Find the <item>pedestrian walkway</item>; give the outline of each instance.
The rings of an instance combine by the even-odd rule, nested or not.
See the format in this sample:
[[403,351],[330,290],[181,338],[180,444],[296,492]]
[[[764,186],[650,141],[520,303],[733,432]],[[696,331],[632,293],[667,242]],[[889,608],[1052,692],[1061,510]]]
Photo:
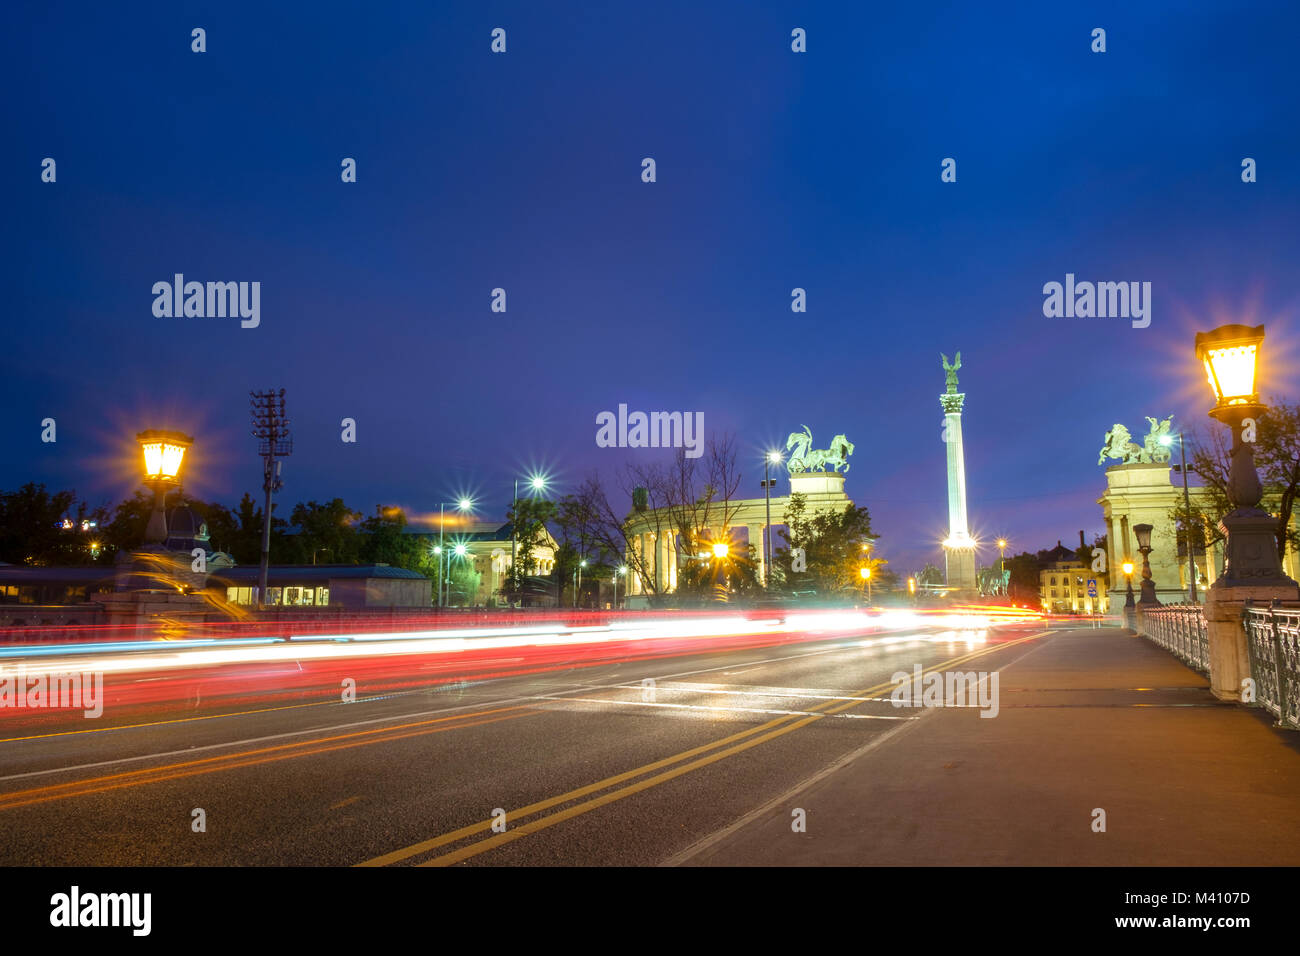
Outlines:
[[[1264,711],[1213,699],[1207,680],[1146,640],[1116,628],[1056,631],[999,670],[1000,712],[994,719],[980,718],[978,709],[936,708],[846,763],[708,839],[672,862],[694,865],[1299,865],[1300,861],[1300,733],[1275,729]],[[793,809],[806,811],[806,833],[792,832]],[[1105,813],[1105,832],[1094,832],[1095,810]]]

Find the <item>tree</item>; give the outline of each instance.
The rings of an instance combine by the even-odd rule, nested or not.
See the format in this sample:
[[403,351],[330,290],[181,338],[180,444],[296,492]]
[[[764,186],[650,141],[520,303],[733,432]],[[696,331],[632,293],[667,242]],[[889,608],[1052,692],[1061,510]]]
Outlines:
[[80,522],[85,510],[69,528],[64,528],[64,518],[71,520],[69,512],[76,501],[75,491],[48,492],[44,484],[28,483],[16,491],[0,493],[0,561],[38,566],[66,563],[81,563],[89,558],[88,544],[80,535]]
[[1031,604],[1037,603],[1040,595],[1040,584],[1039,573],[1041,556],[1048,552],[1044,551],[1037,554],[1026,552],[1006,558],[1006,569],[1009,573],[1009,592],[1013,601]]
[[[860,571],[866,561],[881,562],[880,558],[864,558],[863,545],[876,537],[871,525],[869,510],[864,506],[846,505],[843,511],[820,511],[808,516],[805,495],[791,494],[785,517],[786,527],[778,532],[787,544],[775,550],[774,563],[784,581],[792,586],[834,593],[862,587]],[[806,570],[796,571],[793,566],[793,552],[795,548],[803,548]]]
[[546,542],[546,523],[555,517],[556,507],[555,502],[542,498],[521,498],[514,501],[506,516],[514,531],[515,549],[514,562],[507,575],[507,586],[512,600],[524,594],[527,577],[535,573],[538,560],[535,552]]
[[359,549],[360,561],[365,564],[383,564],[423,573],[425,562],[424,548],[419,540],[403,533],[408,523],[401,507],[377,505],[375,514],[361,522],[360,530],[364,536]]
[[299,531],[300,548],[306,563],[352,564],[357,562],[361,547],[355,525],[363,516],[349,508],[339,497],[325,503],[319,503],[313,500],[294,507],[291,517],[292,525]]

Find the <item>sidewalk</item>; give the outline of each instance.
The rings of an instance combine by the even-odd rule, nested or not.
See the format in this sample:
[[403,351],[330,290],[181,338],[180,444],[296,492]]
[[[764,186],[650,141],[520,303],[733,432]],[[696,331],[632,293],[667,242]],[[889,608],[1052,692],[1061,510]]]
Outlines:
[[[1058,632],[999,672],[1001,709],[996,719],[979,718],[977,709],[936,709],[837,770],[699,845],[684,865],[1300,865],[1300,733],[1272,729],[1272,719],[1261,710],[1214,701],[1205,679],[1144,639],[1110,628]],[[805,809],[807,833],[791,832],[792,809]],[[1106,833],[1092,832],[1093,808],[1105,809]]]

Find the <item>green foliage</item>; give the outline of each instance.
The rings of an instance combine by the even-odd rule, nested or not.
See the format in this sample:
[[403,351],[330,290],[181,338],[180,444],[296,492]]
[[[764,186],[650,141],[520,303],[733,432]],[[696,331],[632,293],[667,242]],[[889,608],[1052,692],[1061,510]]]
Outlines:
[[376,513],[362,521],[360,527],[363,536],[359,549],[360,562],[364,564],[376,564],[381,563],[422,573],[426,565],[426,550],[420,540],[402,532],[409,522],[401,508],[376,505]]
[[536,572],[538,559],[536,551],[545,543],[547,535],[546,523],[554,519],[557,511],[555,502],[540,498],[519,498],[507,513],[508,522],[514,527],[515,541],[515,561],[507,576],[507,588],[511,595],[523,595],[525,579]]
[[[822,511],[808,515],[805,495],[793,494],[786,510],[786,527],[779,532],[787,545],[776,549],[774,565],[788,586],[801,590],[808,589],[826,593],[836,593],[863,587],[860,570],[866,560],[862,546],[876,537],[871,525],[869,510],[863,506],[846,505],[843,511]],[[801,573],[793,570],[791,553],[794,548],[804,548],[807,569]]]
[[64,517],[74,517],[70,513],[76,500],[74,491],[49,492],[43,484],[28,483],[15,492],[0,493],[0,559],[9,563],[39,566],[58,564],[80,564],[90,561],[88,542],[81,533],[79,523],[84,513],[84,505],[76,517],[73,531],[62,529],[61,524]]

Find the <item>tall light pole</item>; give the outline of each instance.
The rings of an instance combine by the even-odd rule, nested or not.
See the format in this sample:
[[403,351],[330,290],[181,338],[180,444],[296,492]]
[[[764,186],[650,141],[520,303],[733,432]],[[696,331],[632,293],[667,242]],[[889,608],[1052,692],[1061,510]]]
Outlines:
[[1184,521],[1184,536],[1187,548],[1190,602],[1194,604],[1199,603],[1197,588],[1197,574],[1192,537],[1192,523],[1186,461],[1184,437],[1181,433],[1175,436],[1166,435],[1158,439],[1162,445],[1169,446],[1176,439],[1180,450],[1180,469],[1183,481],[1185,510]]
[[770,588],[771,566],[771,533],[770,489],[775,483],[775,479],[769,478],[769,466],[779,462],[783,459],[779,451],[771,451],[765,456],[764,467],[764,478],[762,483],[765,493],[766,519],[765,534],[763,543],[764,565],[764,588]]
[[[514,493],[512,509],[513,518],[511,522],[512,534],[512,556],[510,573],[515,582],[519,580],[516,568],[517,550],[518,500],[519,502],[518,490],[519,478],[515,477],[514,482]],[[532,475],[526,479],[534,492],[544,490],[546,486],[546,478],[541,475]]]
[[860,575],[864,582],[867,594],[867,602],[869,606],[872,602],[871,585],[871,569],[868,567],[862,567],[860,570]]
[[1007,544],[1007,540],[999,538],[997,542],[997,546],[1000,552],[999,581],[999,588],[1003,596],[1007,596],[1009,589],[1006,582],[1005,575],[1005,551]]
[[[444,584],[449,584],[444,573],[445,537],[445,502],[440,502],[440,524],[439,545],[437,551],[439,558],[439,586],[437,604],[440,608],[444,606],[443,597]],[[472,510],[474,502],[466,497],[462,497],[455,503],[455,507],[462,513],[466,513]]]
[[1132,561],[1127,560],[1122,563],[1122,568],[1127,580],[1126,598],[1124,606],[1124,616],[1127,627],[1136,633],[1135,622],[1136,608],[1132,583],[1132,576],[1135,566]]
[[618,577],[624,575],[628,568],[624,565],[620,565],[615,571],[612,578],[614,590],[614,596],[612,610],[617,610],[617,595]]
[[576,609],[579,605],[579,598],[578,596],[581,585],[581,570],[587,566],[587,561],[584,559],[579,562],[573,573],[574,585],[574,594],[573,605]]
[[272,493],[282,487],[279,459],[292,454],[292,442],[289,429],[290,422],[285,415],[285,389],[250,392],[250,407],[252,419],[252,435],[259,440],[259,455],[264,459],[264,477],[263,488],[265,493],[264,518],[258,592],[258,606],[263,609],[266,605],[270,535],[272,523]]

